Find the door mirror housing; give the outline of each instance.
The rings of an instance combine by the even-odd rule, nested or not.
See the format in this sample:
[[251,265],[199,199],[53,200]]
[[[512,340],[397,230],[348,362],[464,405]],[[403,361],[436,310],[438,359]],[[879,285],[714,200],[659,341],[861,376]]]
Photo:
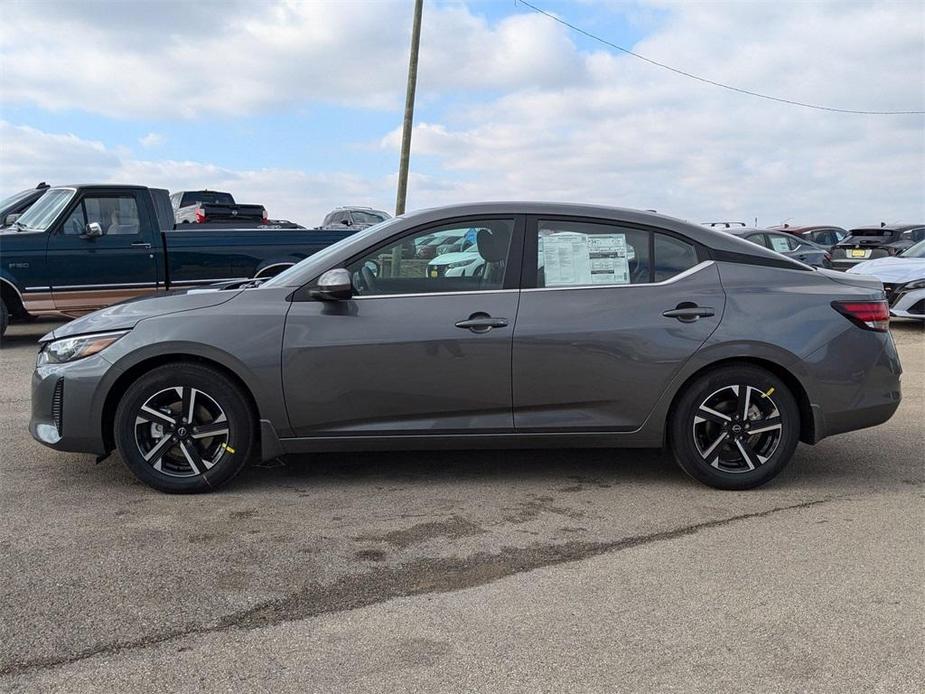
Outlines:
[[102,228],[100,224],[96,222],[92,222],[87,224],[82,238],[88,239],[95,238],[103,236],[103,232]]
[[343,268],[335,268],[327,271],[321,275],[316,286],[310,293],[311,298],[323,301],[340,301],[349,300],[353,295],[353,290],[350,272]]

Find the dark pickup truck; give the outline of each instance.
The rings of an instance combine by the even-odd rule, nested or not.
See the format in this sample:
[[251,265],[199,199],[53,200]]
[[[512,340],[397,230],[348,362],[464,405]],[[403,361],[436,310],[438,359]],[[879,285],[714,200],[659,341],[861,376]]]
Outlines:
[[267,211],[263,205],[253,204],[237,204],[230,193],[217,191],[202,190],[204,191],[180,191],[170,196],[176,224],[229,222],[266,223],[268,219]]
[[2,300],[1,335],[10,318],[54,314],[77,316],[132,297],[211,284],[272,276],[308,256],[354,233],[354,229],[324,230],[256,228],[242,229],[218,229],[188,225],[175,230],[173,213],[167,190],[125,185],[78,185],[51,188],[10,227],[0,230],[0,296]]

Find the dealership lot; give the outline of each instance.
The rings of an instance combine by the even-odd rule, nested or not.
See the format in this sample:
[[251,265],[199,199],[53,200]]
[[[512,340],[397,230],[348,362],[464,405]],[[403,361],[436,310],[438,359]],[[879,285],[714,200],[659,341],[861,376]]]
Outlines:
[[925,441],[925,335],[920,324],[894,323],[893,332],[904,364],[904,402],[891,422],[800,448],[790,466],[772,485],[746,494],[714,491],[688,480],[667,455],[651,451],[481,451],[448,453],[328,454],[246,471],[228,490],[208,496],[178,497],[159,495],[136,481],[115,457],[97,466],[90,457],[52,452],[33,442],[26,431],[35,340],[55,324],[39,322],[11,327],[0,352],[0,496],[2,561],[1,682],[11,690],[231,688],[320,691],[522,689],[778,689],[915,691],[922,685],[923,612],[922,495]]

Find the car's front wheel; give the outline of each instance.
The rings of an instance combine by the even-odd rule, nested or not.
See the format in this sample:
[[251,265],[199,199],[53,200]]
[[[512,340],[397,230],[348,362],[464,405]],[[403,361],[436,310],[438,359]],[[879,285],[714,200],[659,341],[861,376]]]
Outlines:
[[791,458],[799,440],[800,414],[795,398],[784,382],[768,371],[751,365],[733,365],[708,372],[692,382],[677,402],[669,425],[672,449],[678,463],[690,476],[710,486],[721,489],[738,490],[753,488],[768,482],[784,468]]
[[238,385],[218,370],[197,364],[184,363],[160,366],[141,377],[128,388],[118,405],[114,423],[116,444],[125,463],[140,480],[162,492],[187,493],[211,491],[230,481],[243,467],[251,456],[255,438],[255,419],[247,398]]

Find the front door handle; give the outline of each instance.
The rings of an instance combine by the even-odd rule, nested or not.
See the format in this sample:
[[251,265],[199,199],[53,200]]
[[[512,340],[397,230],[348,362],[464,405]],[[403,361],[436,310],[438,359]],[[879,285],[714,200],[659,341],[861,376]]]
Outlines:
[[488,332],[494,328],[500,328],[508,325],[508,320],[505,318],[496,318],[484,313],[474,313],[467,319],[456,322],[454,326],[464,329],[468,329],[475,333],[484,333]]
[[150,249],[152,248],[152,244],[148,242],[133,242],[130,247],[137,248]]
[[711,307],[701,307],[689,302],[683,302],[674,309],[663,311],[662,316],[669,318],[675,318],[683,322],[692,322],[704,317],[711,317],[715,315],[715,310]]

